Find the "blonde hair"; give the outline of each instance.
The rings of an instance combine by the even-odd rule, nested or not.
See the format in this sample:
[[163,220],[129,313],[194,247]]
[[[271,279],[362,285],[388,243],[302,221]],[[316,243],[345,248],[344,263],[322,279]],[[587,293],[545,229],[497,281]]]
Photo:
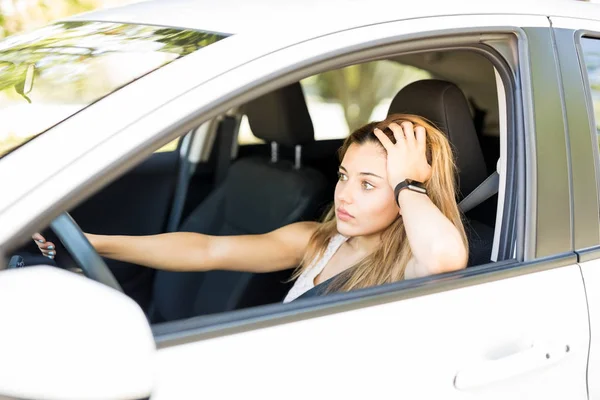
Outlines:
[[[426,129],[426,153],[427,159],[432,168],[431,178],[425,183],[430,199],[460,232],[463,242],[467,246],[467,240],[456,200],[455,167],[452,151],[446,136],[430,122],[419,116],[407,114],[392,114],[382,121],[369,123],[353,132],[344,142],[338,153],[341,162],[349,147],[353,144],[361,145],[370,142],[381,144],[372,131],[379,127],[395,144],[395,139],[392,132],[388,127],[391,122],[399,123],[409,121]],[[346,291],[394,282],[404,279],[405,269],[412,255],[401,215],[392,224],[382,231],[380,245],[369,255],[355,265],[334,277],[326,292]],[[305,255],[293,277],[296,278],[309,267],[312,261],[323,255],[331,238],[338,233],[333,204],[326,214],[322,223],[311,238]]]

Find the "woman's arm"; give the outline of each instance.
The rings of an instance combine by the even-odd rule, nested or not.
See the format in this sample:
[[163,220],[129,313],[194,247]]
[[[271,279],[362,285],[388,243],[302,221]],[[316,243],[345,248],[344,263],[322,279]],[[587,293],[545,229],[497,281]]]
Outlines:
[[[147,236],[126,236],[85,234],[91,243],[101,256],[158,269],[174,271],[203,271],[218,269],[254,272],[270,272],[286,269],[298,265],[303,257],[310,238],[318,226],[317,222],[301,222],[291,224],[266,234],[256,235],[222,236],[212,236],[188,232],[178,232]],[[42,244],[37,244],[43,251],[46,246]]]
[[[454,225],[437,207],[428,196],[409,190],[401,190],[397,199],[413,257],[408,264],[406,270],[406,277],[411,278],[452,271],[465,268],[468,260],[468,251],[459,231]],[[401,126],[395,123],[389,124],[389,128],[393,133],[397,143],[393,143],[382,131],[377,129],[373,131],[387,151],[387,165],[388,181],[393,190],[399,182],[410,179],[425,183],[431,176],[432,170],[426,159],[426,129],[421,126],[415,126],[410,122],[402,122]]]
[[413,278],[462,269],[467,265],[468,253],[466,247],[457,228],[451,222],[426,195],[408,190],[401,190],[398,196],[398,200],[402,213],[403,222],[413,255],[412,259],[406,269],[406,278]]

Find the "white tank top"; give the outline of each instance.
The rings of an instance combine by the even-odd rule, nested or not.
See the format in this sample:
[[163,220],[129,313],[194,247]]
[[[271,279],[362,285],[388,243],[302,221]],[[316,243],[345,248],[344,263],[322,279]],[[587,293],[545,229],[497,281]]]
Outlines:
[[297,298],[314,287],[314,279],[319,275],[336,252],[347,239],[348,238],[338,233],[331,238],[325,251],[321,258],[315,259],[305,271],[298,277],[290,291],[288,293],[283,302],[286,303],[291,301]]

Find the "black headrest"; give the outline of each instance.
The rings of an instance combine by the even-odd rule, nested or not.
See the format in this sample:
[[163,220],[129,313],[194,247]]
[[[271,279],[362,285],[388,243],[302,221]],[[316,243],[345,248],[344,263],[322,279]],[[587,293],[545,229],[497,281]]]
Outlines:
[[466,98],[460,89],[452,83],[440,80],[421,80],[410,84],[402,89],[395,97],[390,106],[388,114],[397,113],[413,114],[424,117],[432,122],[447,135],[453,149],[459,176],[458,180],[461,198],[466,196],[487,178],[486,165]]
[[314,130],[300,83],[295,83],[271,92],[248,103],[244,108],[251,130],[255,136],[268,142],[275,142],[284,146],[292,146],[305,144],[314,141]]

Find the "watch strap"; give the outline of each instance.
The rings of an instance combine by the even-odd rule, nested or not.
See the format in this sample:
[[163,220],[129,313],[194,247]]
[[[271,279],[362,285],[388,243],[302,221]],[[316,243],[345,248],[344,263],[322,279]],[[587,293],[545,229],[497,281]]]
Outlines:
[[419,193],[427,195],[427,190],[422,182],[415,181],[413,180],[407,179],[397,184],[394,190],[395,198],[398,205],[399,206],[398,196],[400,192],[405,189],[413,191]]

